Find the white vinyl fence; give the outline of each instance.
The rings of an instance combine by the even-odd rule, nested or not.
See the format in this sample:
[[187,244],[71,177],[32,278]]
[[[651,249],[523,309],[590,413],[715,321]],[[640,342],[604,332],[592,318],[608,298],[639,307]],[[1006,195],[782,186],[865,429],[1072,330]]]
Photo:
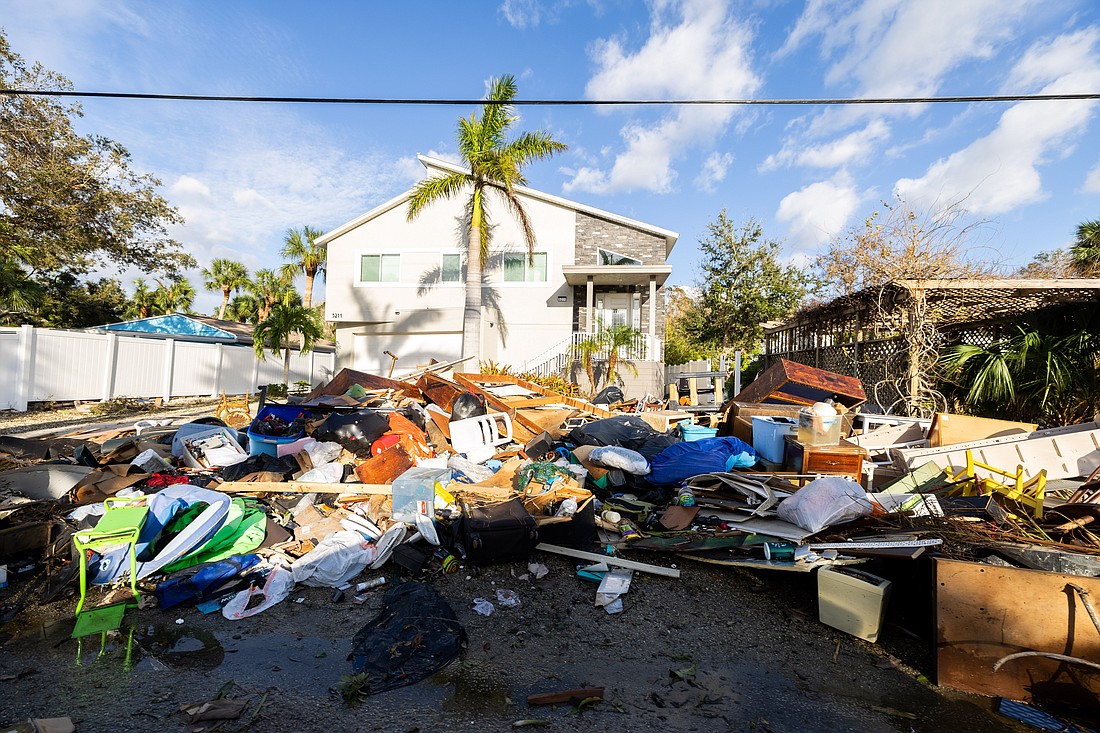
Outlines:
[[[175,397],[254,393],[260,385],[283,382],[283,359],[268,352],[264,361],[258,360],[251,346],[146,338],[99,332],[44,329],[25,326],[18,328],[0,328],[0,409],[25,411],[29,402],[110,399],[116,397],[161,398],[166,402]],[[291,351],[290,382],[304,380],[315,386],[331,379],[335,369],[336,353]]]

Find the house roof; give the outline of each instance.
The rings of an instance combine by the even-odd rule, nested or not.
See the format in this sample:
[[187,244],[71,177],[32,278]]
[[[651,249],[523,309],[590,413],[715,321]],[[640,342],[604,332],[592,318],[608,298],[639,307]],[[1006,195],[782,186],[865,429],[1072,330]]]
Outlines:
[[[152,338],[164,338],[173,337],[191,341],[216,342],[236,344],[250,346],[254,343],[253,338],[254,325],[193,314],[174,313],[100,326],[96,329]],[[326,352],[336,350],[336,344],[331,341],[324,340],[316,342],[315,350]],[[291,339],[292,346],[297,347],[297,336]]]
[[[666,257],[670,254],[678,239],[678,234],[672,231],[577,202],[524,186],[518,186],[514,189],[525,196],[616,223],[661,237],[665,240]],[[414,189],[410,189],[363,214],[324,234],[317,240],[317,244],[327,246],[328,242],[348,232],[407,201]],[[468,173],[469,169],[453,163],[423,155],[418,155],[418,160],[429,170],[433,168],[448,173]]]

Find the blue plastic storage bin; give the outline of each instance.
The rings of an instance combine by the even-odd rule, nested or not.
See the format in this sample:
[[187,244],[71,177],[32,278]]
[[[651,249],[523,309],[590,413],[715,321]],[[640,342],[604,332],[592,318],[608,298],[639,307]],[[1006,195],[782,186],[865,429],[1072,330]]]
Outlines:
[[310,418],[310,414],[307,410],[291,405],[270,405],[264,407],[257,415],[247,430],[249,442],[249,456],[264,454],[275,457],[279,446],[297,441],[304,436],[304,430],[285,436],[271,436],[254,432],[253,428],[266,417],[274,415],[289,423],[300,417]]
[[694,425],[682,424],[681,429],[682,436],[684,441],[695,441],[707,438],[712,438],[716,436],[717,432],[717,428],[711,428]]
[[766,416],[752,416],[752,439],[753,446],[760,458],[771,463],[778,464],[784,463],[785,441],[785,436],[797,434],[798,421],[789,417]]

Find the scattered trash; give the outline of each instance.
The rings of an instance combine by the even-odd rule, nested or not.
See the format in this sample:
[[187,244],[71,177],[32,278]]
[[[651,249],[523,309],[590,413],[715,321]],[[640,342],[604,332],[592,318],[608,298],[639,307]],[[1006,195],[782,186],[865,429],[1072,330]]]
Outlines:
[[519,606],[521,602],[519,596],[515,591],[507,589],[497,589],[496,594],[497,601],[502,607],[511,608]]
[[480,615],[487,617],[491,615],[495,609],[494,605],[486,599],[480,598],[475,598],[473,601],[473,610]]

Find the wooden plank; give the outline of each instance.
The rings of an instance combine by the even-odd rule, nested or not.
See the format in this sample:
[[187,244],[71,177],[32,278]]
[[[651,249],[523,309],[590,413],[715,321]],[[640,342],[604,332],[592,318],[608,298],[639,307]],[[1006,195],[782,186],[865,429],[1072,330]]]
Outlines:
[[392,483],[392,481],[414,465],[410,455],[405,449],[398,445],[383,451],[378,455],[370,457],[356,465],[355,472],[360,481],[367,484],[383,484]]
[[596,562],[603,562],[610,565],[667,577],[680,578],[680,573],[678,569],[662,567],[628,560],[612,556],[582,551],[539,542],[534,549],[566,556]]
[[455,398],[465,390],[456,383],[434,374],[429,373],[424,375],[416,383],[423,396],[446,411],[450,413]]
[[690,402],[691,405],[699,405],[699,399],[696,378],[692,377],[687,380]]
[[537,398],[531,397],[509,397],[502,400],[505,404],[517,409],[522,409],[552,405],[558,405],[563,404],[561,400],[551,397],[541,397]]
[[1037,424],[994,419],[974,416],[943,413],[936,413],[933,418],[928,434],[929,447],[937,447],[993,438],[1031,433],[1037,429]]
[[1100,635],[1090,620],[1081,598],[1069,585],[1078,585],[1090,594],[1094,609],[1100,597],[1100,579],[1057,573],[996,566],[936,558],[935,569],[937,676],[940,685],[970,692],[1027,701],[1044,692],[1070,688],[1092,697],[1093,706],[1100,691],[1100,675],[1084,667],[1035,656],[1008,661],[995,673],[992,666],[1007,655],[1027,651],[1055,653],[1093,661],[1100,659]]
[[392,486],[385,484],[293,482],[243,482],[235,481],[222,483],[212,488],[217,491],[228,494],[241,493],[314,493],[368,495],[390,495]]
[[866,394],[859,379],[829,371],[819,369],[785,359],[781,359],[766,370],[734,397],[735,401],[761,403],[775,399],[774,392],[780,391],[784,393],[783,401],[799,404],[809,404],[834,396],[840,404],[852,408],[866,401]]
[[575,704],[588,699],[595,698],[602,700],[604,696],[604,688],[582,688],[555,692],[531,694],[527,699],[528,706],[540,705]]
[[320,396],[332,396],[344,394],[351,386],[358,384],[368,390],[377,389],[400,391],[411,397],[420,397],[420,391],[415,384],[400,381],[351,369],[344,368],[331,380],[327,384],[319,386],[306,395],[303,402],[308,402]]

